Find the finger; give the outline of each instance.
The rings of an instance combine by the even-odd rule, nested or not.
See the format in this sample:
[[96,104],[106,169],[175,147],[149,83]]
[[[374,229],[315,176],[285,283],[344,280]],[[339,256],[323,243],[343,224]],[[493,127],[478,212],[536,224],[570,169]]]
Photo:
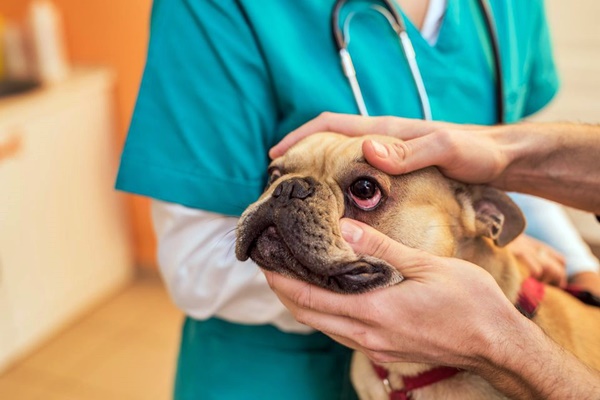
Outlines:
[[545,260],[549,260],[560,265],[564,268],[566,264],[566,260],[563,254],[557,250],[553,247],[545,243],[530,237],[529,240],[536,244],[537,244],[537,254],[539,258]]
[[539,262],[541,265],[542,271],[540,280],[550,284],[559,286],[561,283],[566,281],[566,273],[565,269],[566,265],[566,261],[563,255],[553,248],[540,242],[540,246],[539,246],[536,254]]
[[393,354],[389,354],[385,351],[364,347],[360,341],[360,336],[354,341],[354,335],[350,336],[346,335],[336,335],[323,331],[321,331],[331,338],[344,346],[363,353],[371,360],[378,363],[400,362],[407,361],[414,361],[414,359],[407,359],[398,356],[398,351],[394,351]]
[[566,259],[564,255],[553,248],[552,247],[548,247],[548,254],[562,269],[566,268]]
[[396,137],[407,140],[424,135],[428,133],[438,126],[443,126],[444,123],[432,122],[396,117],[382,116],[384,117],[366,117],[358,115],[325,112],[291,132],[276,145],[270,149],[269,156],[273,159],[283,155],[291,146],[310,134],[327,131],[340,133],[349,136],[362,136],[370,134],[376,134]]
[[537,279],[541,278],[543,271],[542,265],[537,258],[528,254],[519,254],[515,257],[520,260],[523,265],[530,271],[531,276]]
[[293,314],[297,321],[324,333],[333,338],[337,341],[345,345],[354,349],[358,349],[361,347],[356,339],[360,340],[361,337],[365,335],[366,327],[360,322],[347,317],[331,314],[322,313],[318,311],[310,309],[302,309]]
[[432,258],[433,256],[422,251],[405,246],[371,227],[358,221],[345,218],[341,220],[341,231],[344,238],[352,247],[356,253],[369,255],[383,260],[395,267],[407,277],[404,273],[408,268],[415,266],[421,266],[425,264],[425,260]]
[[285,306],[296,316],[306,310],[316,310],[320,313],[330,315],[336,315],[341,317],[345,317],[361,313],[365,308],[369,308],[366,300],[357,296],[344,295],[320,288],[313,285],[272,272],[263,270],[264,273],[271,288],[276,294]]
[[320,331],[322,332],[337,342],[345,346],[354,350],[364,352],[365,350],[363,347],[351,338],[350,337],[335,335],[325,331]]
[[293,313],[297,321],[320,331],[339,343],[347,347],[364,353],[371,357],[376,357],[379,362],[385,362],[398,361],[397,357],[392,357],[379,350],[384,348],[386,338],[380,335],[370,326],[361,321],[347,317],[322,313],[317,310],[307,309],[301,309]]
[[327,131],[342,133],[348,135],[352,134],[357,136],[369,129],[370,120],[359,115],[343,114],[324,112],[317,117],[304,124],[287,135],[276,145],[270,149],[269,154],[270,158],[273,159],[283,155],[291,146],[310,134]]
[[564,289],[565,288],[568,286],[568,278],[565,273],[559,282],[558,285],[559,287]]
[[401,174],[436,165],[446,176],[471,183],[478,183],[485,182],[489,177],[481,173],[473,173],[472,168],[465,164],[469,158],[465,158],[458,137],[449,133],[445,130],[437,130],[404,142],[384,143],[373,140],[365,140],[362,149],[366,160],[375,167],[389,174]]
[[408,141],[391,143],[384,143],[374,140],[364,140],[362,147],[363,153],[367,162],[384,172],[394,175],[406,173],[427,167],[442,164],[443,159],[446,157],[439,145],[434,139],[431,134],[420,138],[413,139]]
[[543,260],[542,267],[543,271],[540,280],[553,285],[560,286],[566,283],[566,273],[564,264],[562,263],[558,259],[554,258],[549,254],[545,254]]
[[566,273],[563,269],[556,265],[546,265],[544,271],[540,280],[549,284],[561,287],[564,287],[566,284]]

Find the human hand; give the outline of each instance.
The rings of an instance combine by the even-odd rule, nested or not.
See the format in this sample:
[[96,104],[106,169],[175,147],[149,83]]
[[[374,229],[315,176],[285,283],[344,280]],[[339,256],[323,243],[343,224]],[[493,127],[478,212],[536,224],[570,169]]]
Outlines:
[[529,270],[532,276],[540,281],[561,287],[565,287],[567,283],[566,273],[565,269],[566,265],[566,261],[563,255],[544,243],[526,235],[522,234],[506,246],[518,260],[522,262]]
[[271,149],[269,155],[273,158],[283,155],[294,143],[315,132],[328,131],[336,132],[350,136],[361,136],[371,134],[378,134],[396,137],[405,141],[398,144],[384,144],[369,140],[363,142],[363,153],[367,161],[378,169],[391,174],[402,174],[433,165],[438,167],[446,176],[469,183],[489,183],[499,178],[508,164],[508,160],[501,149],[493,127],[465,125],[409,119],[397,117],[367,117],[327,112],[308,122],[289,134],[278,144]]
[[464,368],[471,366],[489,349],[498,332],[502,332],[504,324],[511,325],[515,319],[521,317],[490,275],[480,267],[462,260],[440,257],[402,245],[370,227],[357,221],[343,219],[341,223],[344,237],[357,253],[370,255],[384,260],[398,268],[405,278],[400,284],[359,295],[345,295],[331,292],[272,272],[264,271],[270,286],[298,321],[322,331],[344,345],[360,351],[377,362],[419,362],[448,365]]

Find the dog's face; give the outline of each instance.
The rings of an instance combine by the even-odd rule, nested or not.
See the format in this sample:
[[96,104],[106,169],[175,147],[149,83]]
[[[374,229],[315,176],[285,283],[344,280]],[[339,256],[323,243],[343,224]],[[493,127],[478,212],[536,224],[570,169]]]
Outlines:
[[[357,293],[399,282],[402,278],[397,270],[382,260],[355,253],[340,235],[339,218],[347,217],[369,224],[398,242],[442,256],[454,256],[460,243],[482,236],[490,237],[499,245],[506,244],[521,232],[524,226],[524,220],[520,211],[507,196],[499,191],[481,186],[468,186],[445,178],[434,167],[399,176],[390,176],[367,164],[362,155],[362,143],[366,137],[352,138],[332,133],[322,133],[309,136],[295,145],[283,156],[273,161],[269,167],[270,181],[263,195],[244,212],[238,224],[236,256],[243,261],[249,257],[264,269],[275,271],[340,293]],[[378,135],[379,142],[391,142],[399,140]]]

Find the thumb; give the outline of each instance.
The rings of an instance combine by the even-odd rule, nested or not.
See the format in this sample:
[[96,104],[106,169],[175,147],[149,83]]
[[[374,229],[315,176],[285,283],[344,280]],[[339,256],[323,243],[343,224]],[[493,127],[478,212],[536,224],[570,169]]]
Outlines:
[[422,266],[426,264],[426,261],[434,256],[420,250],[408,247],[390,238],[384,234],[365,224],[351,219],[343,218],[340,222],[342,235],[344,238],[357,254],[369,255],[387,262],[393,266],[398,270],[407,278],[410,274],[405,274],[410,267]]

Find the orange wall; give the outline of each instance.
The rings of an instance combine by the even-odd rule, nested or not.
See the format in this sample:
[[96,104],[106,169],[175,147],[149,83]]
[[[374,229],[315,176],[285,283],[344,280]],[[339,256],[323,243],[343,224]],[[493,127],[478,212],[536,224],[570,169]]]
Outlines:
[[[118,153],[122,146],[133,108],[145,60],[151,0],[53,0],[61,13],[65,30],[68,54],[73,63],[90,63],[107,65],[113,68],[117,74],[116,98],[118,129]],[[150,222],[148,200],[135,196],[128,196],[132,219],[137,263],[142,266],[155,266],[155,243]],[[5,18],[19,22],[23,22],[29,1],[25,0],[0,0],[0,12]]]

